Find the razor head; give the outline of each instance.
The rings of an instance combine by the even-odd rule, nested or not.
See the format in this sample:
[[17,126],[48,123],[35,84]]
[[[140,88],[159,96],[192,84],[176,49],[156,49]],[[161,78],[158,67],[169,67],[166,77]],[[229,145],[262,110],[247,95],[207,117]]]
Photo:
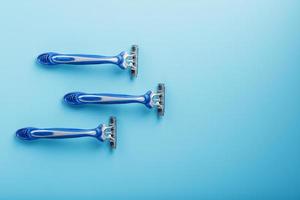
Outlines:
[[165,85],[163,83],[159,83],[157,89],[157,94],[159,94],[159,105],[157,107],[158,116],[162,117],[163,115],[164,117],[165,109]]
[[111,148],[116,149],[117,143],[117,124],[116,117],[112,117],[114,116],[110,117],[109,121],[109,125],[111,128],[111,133],[109,141]]
[[132,45],[131,50],[132,63],[130,67],[131,77],[135,78],[136,76],[137,78],[138,70],[138,46],[136,45]]

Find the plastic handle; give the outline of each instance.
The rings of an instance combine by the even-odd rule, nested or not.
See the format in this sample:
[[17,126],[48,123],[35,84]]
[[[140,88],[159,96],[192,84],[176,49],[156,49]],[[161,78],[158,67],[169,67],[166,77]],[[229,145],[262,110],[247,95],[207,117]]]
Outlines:
[[117,94],[105,94],[107,93],[99,94],[91,94],[79,92],[75,92],[69,93],[64,96],[64,101],[69,104],[75,105],[90,104],[122,104],[135,103],[139,103],[143,104],[149,108],[150,108],[154,107],[151,104],[151,97],[152,91],[148,91],[146,94],[138,96],[133,95]]
[[102,124],[100,126],[94,129],[82,129],[62,128],[45,128],[41,129],[32,127],[23,128],[18,130],[16,133],[17,137],[18,137],[24,140],[33,140],[42,138],[57,139],[71,138],[84,137],[94,137],[102,141],[103,141],[101,137],[102,133],[101,128]]
[[121,52],[119,55],[115,56],[107,56],[95,55],[75,54],[61,54],[52,52],[48,52],[40,55],[37,57],[38,62],[44,65],[49,65],[66,64],[79,65],[100,64],[114,64],[119,66],[120,68],[125,69],[125,65],[124,56],[125,52]]

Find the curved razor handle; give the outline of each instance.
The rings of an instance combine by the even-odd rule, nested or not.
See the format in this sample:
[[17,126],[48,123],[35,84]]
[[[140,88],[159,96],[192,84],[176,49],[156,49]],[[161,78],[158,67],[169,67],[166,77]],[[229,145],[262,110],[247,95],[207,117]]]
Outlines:
[[69,93],[64,96],[64,101],[69,104],[75,105],[90,104],[122,104],[135,103],[139,103],[143,104],[149,108],[153,107],[151,99],[152,91],[148,91],[146,94],[138,96],[133,95],[117,94],[108,94],[104,93],[100,94],[91,94],[79,92],[75,92]]
[[46,138],[51,139],[77,138],[80,137],[93,137],[103,142],[104,141],[109,141],[111,147],[115,149],[116,148],[117,140],[117,121],[115,117],[111,116],[109,119],[109,122],[107,126],[104,124],[100,124],[97,128],[91,129],[85,129],[63,128],[38,128],[30,127],[24,128],[17,130],[16,135],[19,138],[25,140],[33,140]]
[[124,51],[119,54],[115,56],[90,55],[82,54],[62,54],[51,52],[41,54],[37,57],[37,61],[41,64],[50,66],[54,65],[65,64],[79,65],[100,64],[114,64],[118,66],[122,69],[129,69],[131,73],[131,77],[136,77],[138,73],[138,54],[139,50],[137,45],[133,45],[132,44],[130,52]]
[[104,140],[101,138],[102,132],[101,128],[102,126],[101,124],[100,126],[94,129],[82,129],[62,128],[43,128],[43,129],[31,127],[19,129],[16,133],[17,137],[18,137],[24,140],[33,140],[42,138],[57,139],[69,138],[86,137],[94,137],[102,141]]
[[119,55],[115,56],[107,56],[95,55],[75,54],[62,54],[51,52],[47,52],[49,53],[44,53],[38,56],[37,61],[42,64],[45,65],[69,64],[75,65],[79,65],[100,64],[113,64],[117,65],[124,70],[127,66],[126,65],[126,57],[127,53],[122,51]]

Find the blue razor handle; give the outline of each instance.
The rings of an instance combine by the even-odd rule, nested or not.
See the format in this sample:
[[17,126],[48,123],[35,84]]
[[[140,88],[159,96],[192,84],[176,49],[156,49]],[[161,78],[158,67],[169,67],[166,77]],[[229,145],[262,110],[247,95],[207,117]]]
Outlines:
[[165,88],[164,84],[158,84],[158,87],[157,92],[149,91],[143,95],[134,95],[120,94],[98,93],[73,92],[69,93],[64,96],[64,101],[68,104],[74,105],[97,104],[123,104],[136,103],[143,104],[148,108],[158,107],[157,108],[159,116],[163,116],[164,115],[165,105]]
[[37,61],[41,64],[46,65],[55,65],[64,64],[79,65],[102,64],[113,64],[118,66],[122,69],[125,69],[130,68],[132,77],[133,76],[137,76],[138,58],[138,46],[134,44],[131,48],[131,52],[122,51],[121,53],[115,56],[90,55],[82,54],[61,54],[53,52],[44,53],[40,55],[37,57]]
[[48,139],[59,139],[70,138],[89,137],[93,137],[101,141],[109,140],[112,147],[115,148],[116,146],[116,118],[111,116],[108,127],[104,124],[102,124],[95,128],[91,129],[85,129],[63,128],[38,128],[30,127],[24,128],[17,130],[16,135],[19,138],[25,140]]
[[26,127],[28,128],[23,128],[18,130],[16,134],[20,138],[24,140],[33,140],[41,138],[58,139],[69,138],[86,137],[86,136],[90,137],[94,137],[103,141],[101,137],[101,127],[100,127],[93,129],[83,129],[63,128],[42,128]]
[[139,103],[143,104],[147,107],[152,109],[153,105],[151,101],[151,96],[153,93],[152,91],[148,91],[146,94],[142,95],[132,95],[118,94],[98,93],[99,94],[93,93],[73,92],[69,93],[64,96],[64,101],[69,104],[75,105],[92,104],[120,104]]
[[51,52],[47,52],[49,53],[44,53],[40,55],[39,55],[37,59],[39,63],[46,65],[70,64],[77,65],[101,64],[115,64],[119,66],[120,68],[125,69],[126,67],[124,62],[124,58],[125,52],[121,52],[119,55],[115,56],[107,56],[95,55],[75,54],[62,54]]

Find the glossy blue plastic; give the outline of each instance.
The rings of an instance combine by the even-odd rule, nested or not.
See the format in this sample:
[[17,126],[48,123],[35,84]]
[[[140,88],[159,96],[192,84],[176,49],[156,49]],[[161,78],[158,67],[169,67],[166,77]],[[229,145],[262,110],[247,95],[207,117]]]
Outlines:
[[108,56],[96,55],[76,54],[61,54],[53,52],[44,53],[40,55],[37,57],[37,61],[41,64],[46,65],[51,65],[66,64],[79,65],[100,64],[114,64],[118,66],[122,69],[126,68],[125,60],[125,56],[126,52],[124,51],[119,54],[115,56]]
[[75,105],[92,104],[122,104],[137,103],[144,104],[146,107],[151,108],[153,107],[151,96],[153,92],[149,90],[146,94],[142,95],[130,95],[120,94],[94,93],[73,92],[72,92],[65,95],[64,97],[64,101],[69,104]]
[[33,140],[45,138],[52,139],[76,138],[81,137],[93,137],[99,139],[100,141],[104,141],[101,137],[102,133],[102,124],[98,127],[93,129],[84,129],[64,128],[38,128],[30,127],[24,128],[17,130],[16,135],[19,138],[25,140]]

